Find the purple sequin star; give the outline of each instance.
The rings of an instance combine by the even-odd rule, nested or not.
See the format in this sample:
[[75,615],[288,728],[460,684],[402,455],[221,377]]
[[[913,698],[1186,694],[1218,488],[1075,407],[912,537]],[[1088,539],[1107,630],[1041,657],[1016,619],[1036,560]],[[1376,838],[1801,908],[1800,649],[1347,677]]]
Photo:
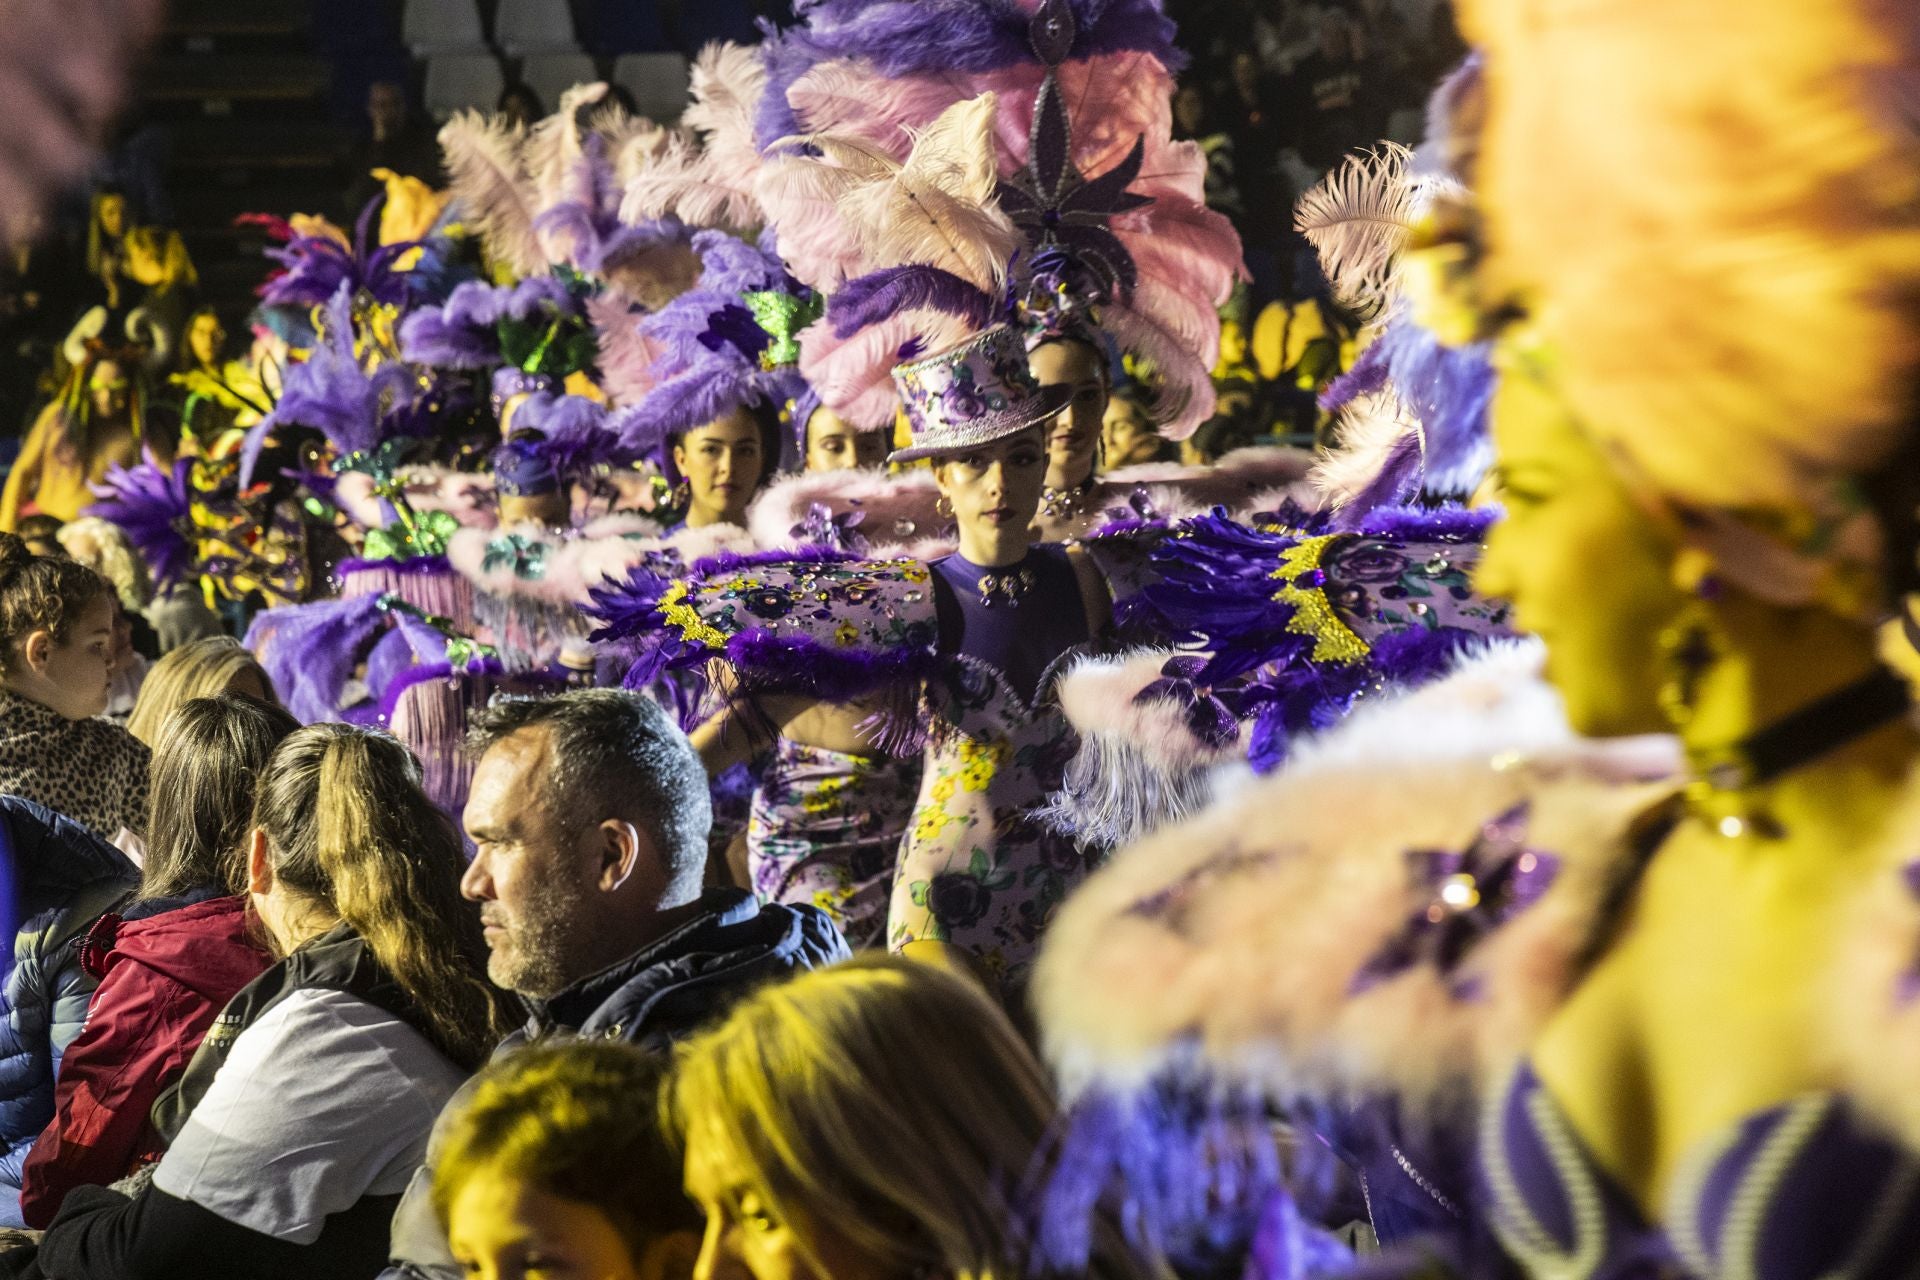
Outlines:
[[[1349,987],[1354,995],[1419,965],[1429,965],[1449,979],[1480,941],[1538,901],[1558,875],[1560,858],[1527,844],[1530,804],[1524,801],[1482,825],[1476,838],[1464,851],[1410,850],[1406,856],[1415,909],[1401,926],[1361,967]],[[1457,983],[1454,994],[1463,999],[1478,994],[1478,983]]]

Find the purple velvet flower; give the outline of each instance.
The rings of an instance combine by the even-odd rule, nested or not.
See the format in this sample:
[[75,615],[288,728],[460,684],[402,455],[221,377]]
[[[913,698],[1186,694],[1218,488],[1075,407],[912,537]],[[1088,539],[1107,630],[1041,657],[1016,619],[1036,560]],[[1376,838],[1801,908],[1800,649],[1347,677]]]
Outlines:
[[1345,581],[1369,583],[1390,583],[1398,580],[1408,567],[1407,557],[1400,548],[1373,540],[1341,541],[1329,557],[1328,569],[1332,576]]
[[867,540],[856,530],[865,520],[864,510],[852,510],[836,514],[827,504],[811,503],[803,520],[789,529],[790,537],[798,544],[829,547],[833,550],[858,555],[866,553]]
[[1134,698],[1135,704],[1145,704],[1158,699],[1172,700],[1181,708],[1185,725],[1197,739],[1216,749],[1232,743],[1238,735],[1239,721],[1231,707],[1213,690],[1196,682],[1207,661],[1198,655],[1178,655],[1167,660],[1161,670],[1161,677],[1143,688]]
[[1450,979],[1482,940],[1539,901],[1558,875],[1560,858],[1527,844],[1531,804],[1524,801],[1485,823],[1465,850],[1411,850],[1406,857],[1415,907],[1400,929],[1365,962],[1349,986],[1355,995],[1417,966],[1428,965]]

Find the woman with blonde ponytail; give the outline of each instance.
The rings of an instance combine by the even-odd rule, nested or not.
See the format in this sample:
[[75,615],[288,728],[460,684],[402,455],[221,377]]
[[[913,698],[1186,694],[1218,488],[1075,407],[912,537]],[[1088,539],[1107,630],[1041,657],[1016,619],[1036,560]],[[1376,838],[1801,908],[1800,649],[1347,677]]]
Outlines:
[[392,1209],[424,1153],[436,1114],[512,1023],[506,997],[485,981],[485,946],[477,917],[459,896],[462,849],[454,830],[421,790],[418,763],[390,736],[335,723],[302,728],[282,742],[262,774],[246,849],[248,896],[262,933],[279,962],[229,1003],[176,1086],[154,1106],[153,1121],[170,1144],[149,1185],[131,1198],[99,1187],[72,1191],[40,1245],[40,1269],[68,1280],[206,1275],[372,1278],[385,1266]]

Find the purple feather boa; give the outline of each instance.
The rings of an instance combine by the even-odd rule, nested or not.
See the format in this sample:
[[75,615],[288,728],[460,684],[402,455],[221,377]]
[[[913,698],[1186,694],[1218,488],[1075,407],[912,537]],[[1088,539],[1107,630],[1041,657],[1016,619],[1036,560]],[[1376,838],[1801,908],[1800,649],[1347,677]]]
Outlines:
[[984,329],[992,319],[996,306],[994,299],[963,278],[936,267],[910,264],[881,270],[847,282],[830,297],[827,313],[835,338],[847,339],[858,331],[906,310],[931,310],[965,319]]

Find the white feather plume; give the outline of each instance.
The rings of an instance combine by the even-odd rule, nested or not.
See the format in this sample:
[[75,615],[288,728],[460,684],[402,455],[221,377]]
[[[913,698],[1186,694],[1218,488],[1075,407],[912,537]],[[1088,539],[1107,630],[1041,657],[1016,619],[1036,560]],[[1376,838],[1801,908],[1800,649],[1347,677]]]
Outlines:
[[1359,397],[1342,412],[1337,446],[1321,457],[1308,476],[1310,485],[1335,507],[1346,504],[1379,478],[1392,453],[1409,434],[1418,435],[1420,426],[1397,398],[1388,392]]
[[1344,305],[1368,315],[1378,311],[1392,291],[1395,264],[1414,227],[1447,179],[1411,174],[1409,149],[1388,141],[1368,152],[1351,155],[1299,200],[1295,213],[1296,227],[1314,247],[1334,292]]
[[996,297],[1003,287],[1007,264],[1018,243],[1018,233],[994,200],[997,175],[992,130],[998,97],[988,93],[953,105],[924,130],[913,133],[913,145],[904,162],[897,162],[871,142],[851,137],[817,133],[798,140],[820,151],[821,160],[790,158],[780,165],[780,180],[812,187],[811,197],[833,202],[848,234],[858,247],[862,271],[911,263],[941,267]]

